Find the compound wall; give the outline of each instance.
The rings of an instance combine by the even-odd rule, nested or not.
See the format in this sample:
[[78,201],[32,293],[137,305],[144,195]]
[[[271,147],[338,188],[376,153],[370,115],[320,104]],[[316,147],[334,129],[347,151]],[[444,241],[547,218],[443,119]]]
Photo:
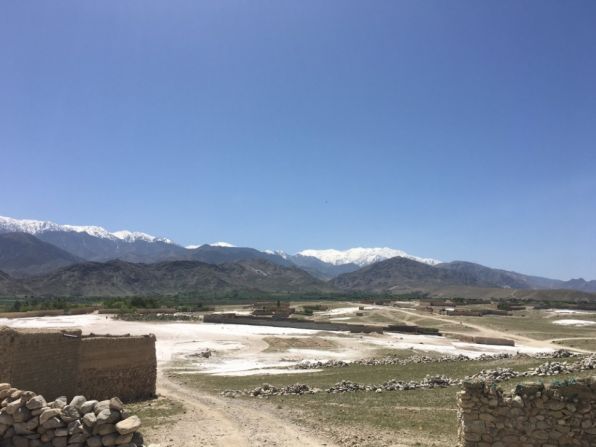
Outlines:
[[463,392],[458,393],[459,447],[552,447],[575,446],[587,447],[596,445],[596,415],[593,411],[596,406],[596,377],[555,383],[546,386],[540,383],[518,385],[512,393],[506,394],[496,387],[486,383],[465,383]]
[[138,337],[81,336],[81,330],[18,329],[0,328],[0,382],[6,382],[22,389],[34,390],[50,399],[63,395],[69,397],[80,394],[100,399],[104,399],[117,395],[124,400],[132,400],[146,398],[155,395],[156,370],[155,337],[151,335]]
[[80,394],[90,395],[99,400],[108,399],[114,395],[118,396],[123,400],[135,400],[155,396],[156,370],[155,336],[144,336],[142,337],[84,337],[81,346],[77,388]]

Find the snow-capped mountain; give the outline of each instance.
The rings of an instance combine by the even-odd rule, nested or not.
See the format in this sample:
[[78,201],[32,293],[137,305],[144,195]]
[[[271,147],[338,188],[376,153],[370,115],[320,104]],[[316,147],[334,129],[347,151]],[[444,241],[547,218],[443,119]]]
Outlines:
[[157,237],[145,233],[126,230],[111,232],[100,226],[61,225],[48,221],[17,219],[0,216],[0,281],[6,272],[14,276],[40,275],[91,261],[102,263],[116,259],[142,264],[161,263],[168,264],[172,261],[197,261],[208,264],[249,264],[253,262],[265,262],[283,268],[300,269],[319,279],[328,281],[343,290],[393,290],[393,286],[408,287],[433,284],[456,284],[460,285],[522,289],[571,289],[586,292],[596,292],[596,281],[586,281],[582,279],[566,281],[530,276],[462,261],[443,263],[434,259],[417,257],[400,250],[386,247],[368,248],[359,247],[346,250],[327,249],[323,250],[308,249],[292,255],[282,251],[260,250],[248,247],[238,247],[226,242],[221,242],[183,247],[173,243],[170,239]]
[[213,247],[219,247],[232,248],[236,247],[236,246],[230,243],[221,241],[219,242],[215,242],[207,245],[209,245]]
[[111,240],[121,240],[127,242],[136,242],[136,241],[173,243],[170,239],[157,237],[141,232],[133,232],[126,230],[111,232],[102,227],[96,226],[85,226],[63,225],[48,221],[44,221],[25,219],[16,219],[8,217],[0,216],[0,233],[19,232],[37,235],[49,232],[62,232],[85,233],[91,236]]
[[141,232],[134,232],[126,230],[111,232],[102,227],[96,226],[86,226],[62,225],[47,221],[23,219],[21,220],[8,217],[0,217],[0,233],[23,233],[32,235],[44,242],[51,244],[83,260],[100,261],[119,259],[135,262],[153,262],[165,260],[179,259],[184,256],[185,249],[173,243],[170,239],[157,237]]
[[[235,248],[236,246],[230,243],[226,242],[213,242],[215,243],[206,244],[206,245],[213,247],[214,247]],[[193,250],[199,248],[205,244],[193,244],[185,246],[186,249]]]
[[271,255],[275,255],[279,256],[284,259],[290,259],[288,258],[292,257],[282,250],[276,250],[266,249],[261,251],[263,251],[263,252]]
[[353,264],[362,267],[394,257],[402,257],[410,259],[430,265],[436,265],[442,262],[429,258],[423,258],[411,255],[403,251],[386,247],[374,248],[365,248],[359,247],[346,250],[326,249],[321,250],[311,249],[303,250],[297,255],[313,257],[318,259],[328,264],[337,265]]

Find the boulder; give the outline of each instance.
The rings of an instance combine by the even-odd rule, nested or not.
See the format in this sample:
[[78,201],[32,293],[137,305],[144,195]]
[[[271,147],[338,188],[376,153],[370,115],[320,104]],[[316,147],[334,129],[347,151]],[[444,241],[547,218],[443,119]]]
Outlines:
[[134,415],[122,421],[121,421],[116,424],[116,429],[120,435],[124,435],[135,432],[140,428],[141,424],[141,420],[135,415]]

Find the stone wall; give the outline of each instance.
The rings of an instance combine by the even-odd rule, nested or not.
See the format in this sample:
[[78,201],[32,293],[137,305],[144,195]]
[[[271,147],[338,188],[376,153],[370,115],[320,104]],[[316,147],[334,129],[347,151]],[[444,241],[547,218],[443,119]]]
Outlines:
[[155,337],[151,335],[139,337],[84,337],[81,346],[77,389],[79,394],[92,395],[99,399],[107,399],[114,394],[126,401],[151,397],[155,395],[156,369]]
[[126,401],[150,397],[155,394],[156,371],[155,336],[127,337],[92,336],[82,337],[81,330],[21,329],[0,328],[0,382],[12,383],[15,387],[36,391],[50,399],[54,399],[60,396],[72,397],[78,394],[91,395],[103,400],[117,394]]
[[458,393],[459,447],[533,447],[592,446],[596,445],[596,417],[591,410],[596,407],[596,376],[592,378],[554,382],[548,385],[536,383],[518,385],[511,393],[507,394],[495,386],[484,382],[464,384],[464,390]]

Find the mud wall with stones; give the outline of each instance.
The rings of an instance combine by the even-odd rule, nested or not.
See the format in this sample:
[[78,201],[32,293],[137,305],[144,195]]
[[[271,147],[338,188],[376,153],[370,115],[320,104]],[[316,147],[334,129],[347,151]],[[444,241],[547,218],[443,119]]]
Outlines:
[[117,394],[126,401],[149,397],[155,395],[156,370],[155,337],[151,335],[138,337],[81,336],[81,330],[21,329],[0,328],[0,382],[12,383],[17,388],[37,391],[51,400],[61,396],[73,397],[78,394],[91,395],[103,400]]
[[77,389],[80,394],[91,395],[101,400],[116,395],[126,401],[147,398],[155,396],[156,369],[155,336],[150,335],[139,337],[86,337],[82,339],[81,347]]
[[464,447],[533,447],[592,446],[596,445],[596,416],[591,410],[596,407],[596,377],[554,383],[548,385],[540,384],[520,384],[510,393],[506,393],[493,385],[485,383],[464,383],[464,390],[458,394],[459,446]]

